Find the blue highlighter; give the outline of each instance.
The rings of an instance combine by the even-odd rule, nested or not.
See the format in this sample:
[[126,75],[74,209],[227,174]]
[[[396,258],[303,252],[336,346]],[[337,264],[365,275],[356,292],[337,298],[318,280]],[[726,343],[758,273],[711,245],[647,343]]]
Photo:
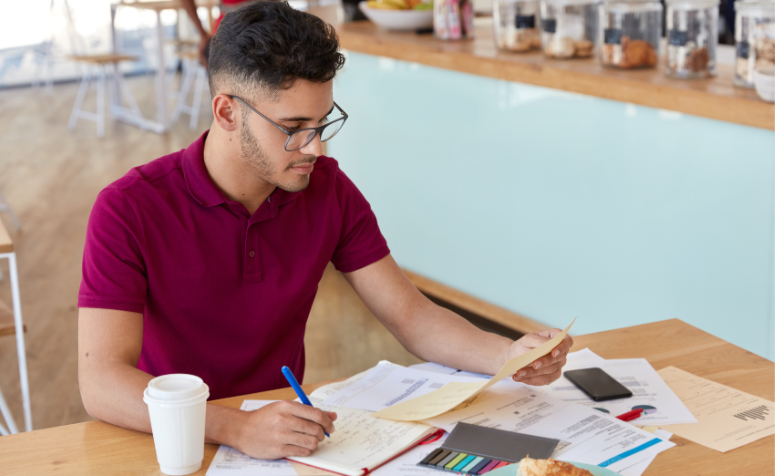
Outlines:
[[[284,375],[291,386],[303,404],[308,406],[313,407],[312,403],[310,401],[297,381],[291,370],[287,366],[283,366],[281,370]],[[324,429],[324,433],[326,437],[330,437],[330,436]]]

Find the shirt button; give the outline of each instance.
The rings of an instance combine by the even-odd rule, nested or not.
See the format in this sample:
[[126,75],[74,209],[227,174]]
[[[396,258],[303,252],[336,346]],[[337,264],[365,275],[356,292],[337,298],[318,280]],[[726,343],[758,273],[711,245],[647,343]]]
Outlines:
[[250,250],[249,253],[249,257],[252,258],[255,256],[255,252],[252,250]]

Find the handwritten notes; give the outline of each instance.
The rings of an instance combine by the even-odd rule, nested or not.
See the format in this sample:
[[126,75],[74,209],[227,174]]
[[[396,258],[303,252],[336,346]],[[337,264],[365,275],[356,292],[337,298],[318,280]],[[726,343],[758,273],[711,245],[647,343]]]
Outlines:
[[335,423],[336,431],[319,444],[313,455],[308,457],[289,457],[290,460],[347,475],[361,475],[363,468],[373,469],[433,433],[436,429],[424,424],[381,420],[370,417],[370,412],[351,408],[316,405],[325,410],[337,412],[338,417]]

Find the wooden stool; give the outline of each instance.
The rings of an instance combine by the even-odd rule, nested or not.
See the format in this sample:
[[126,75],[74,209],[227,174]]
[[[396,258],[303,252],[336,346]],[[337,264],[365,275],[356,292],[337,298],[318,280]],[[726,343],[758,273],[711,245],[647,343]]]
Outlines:
[[181,64],[181,60],[177,53],[184,51],[198,51],[199,40],[181,39],[169,39],[165,41],[165,43],[173,46],[176,57],[174,59],[167,68],[165,79],[165,84],[174,97],[178,92],[170,87],[175,77],[179,67]]
[[[199,63],[199,51],[178,51],[177,56],[181,59],[183,66],[183,75],[180,91],[176,92],[177,100],[176,105],[171,120],[173,124],[177,123],[182,113],[190,114],[189,128],[194,131],[197,125],[201,104],[201,98],[202,94],[206,89],[209,94],[209,88],[208,75],[206,69]],[[195,82],[194,92],[192,104],[188,105],[187,101],[192,82]]]
[[[78,119],[80,118],[96,122],[98,137],[104,136],[105,120],[105,100],[106,94],[105,87],[107,82],[111,117],[115,119],[119,117],[127,122],[137,125],[145,130],[145,122],[135,100],[118,67],[119,63],[123,61],[136,61],[138,57],[116,54],[103,54],[99,55],[85,55],[69,56],[70,60],[86,64],[86,71],[82,79],[68,125],[70,130],[74,130]],[[88,87],[92,81],[96,81],[97,95],[97,109],[96,113],[85,111],[81,109]],[[129,110],[121,105],[121,95],[130,106]]]
[[[6,304],[0,303],[0,336],[11,335],[15,334],[16,338],[20,380],[26,431],[32,431],[32,425],[26,355],[24,337],[25,328],[23,324],[18,279],[18,273],[13,243],[2,222],[0,222],[0,258],[7,258],[9,262],[10,280],[12,295],[12,310],[7,308]],[[4,431],[12,433],[19,432],[4,399],[0,393],[0,409],[9,429],[1,428],[0,432]]]

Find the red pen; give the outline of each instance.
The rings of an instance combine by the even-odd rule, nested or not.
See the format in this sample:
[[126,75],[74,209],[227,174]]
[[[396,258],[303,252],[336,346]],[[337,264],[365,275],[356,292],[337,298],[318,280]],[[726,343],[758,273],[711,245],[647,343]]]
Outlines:
[[638,408],[618,416],[616,418],[626,422],[639,418],[642,414],[644,410],[642,408]]

